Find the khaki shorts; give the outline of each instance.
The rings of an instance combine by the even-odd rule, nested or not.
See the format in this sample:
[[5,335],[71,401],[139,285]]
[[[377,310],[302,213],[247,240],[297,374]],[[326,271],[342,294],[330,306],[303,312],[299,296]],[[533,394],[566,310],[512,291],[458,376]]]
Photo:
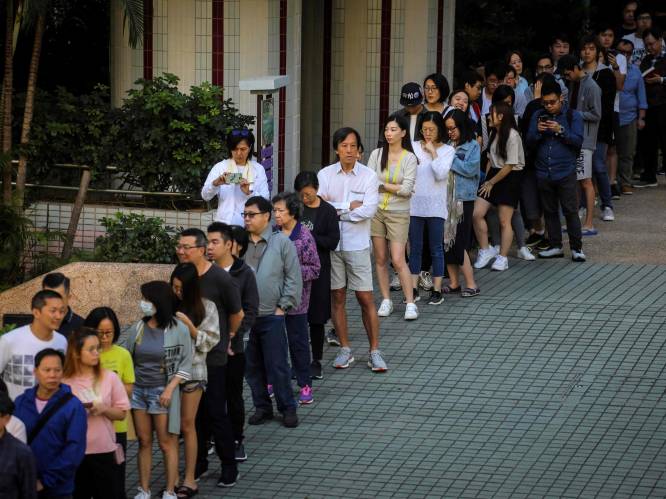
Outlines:
[[586,149],[582,149],[577,159],[576,166],[577,180],[581,180],[588,179],[592,178],[592,161],[593,151]]
[[406,243],[408,239],[410,216],[409,212],[399,212],[377,209],[375,216],[371,219],[371,236],[384,238],[392,242]]
[[355,291],[373,291],[372,270],[369,247],[368,249],[355,251],[333,251],[330,253],[331,259],[331,290],[346,288]]

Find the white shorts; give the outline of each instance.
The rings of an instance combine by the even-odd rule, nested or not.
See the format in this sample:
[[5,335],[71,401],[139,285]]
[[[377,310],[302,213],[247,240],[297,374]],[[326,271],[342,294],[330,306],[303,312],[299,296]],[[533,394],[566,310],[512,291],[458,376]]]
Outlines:
[[333,251],[330,253],[331,259],[331,290],[346,288],[353,291],[373,291],[372,266],[369,247],[368,249],[355,251]]
[[588,179],[592,178],[592,159],[594,151],[586,149],[582,149],[577,159],[576,166],[577,180],[581,180]]

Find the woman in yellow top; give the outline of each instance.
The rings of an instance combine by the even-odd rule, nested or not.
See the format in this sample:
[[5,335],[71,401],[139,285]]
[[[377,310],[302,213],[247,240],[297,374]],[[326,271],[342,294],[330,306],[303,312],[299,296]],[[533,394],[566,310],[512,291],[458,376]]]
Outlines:
[[[120,334],[119,322],[114,311],[108,307],[97,307],[90,312],[84,322],[84,326],[96,330],[100,343],[100,363],[102,368],[107,369],[116,373],[125,387],[128,397],[130,397],[135,379],[133,362],[130,353],[124,348],[115,344]],[[116,442],[122,445],[124,453],[126,453],[129,412],[126,418],[119,421],[114,421],[114,427],[116,434]],[[118,480],[122,498],[126,498],[125,489],[125,460],[118,467]]]
[[405,320],[415,320],[418,316],[418,310],[415,304],[415,295],[412,285],[410,272],[405,260],[405,250],[408,237],[410,214],[410,201],[414,188],[418,161],[413,151],[409,134],[409,123],[405,117],[394,113],[386,119],[384,126],[385,145],[371,152],[368,164],[377,174],[379,186],[379,202],[377,211],[371,222],[371,232],[375,262],[382,301],[378,311],[380,317],[389,316],[393,310],[393,304],[390,297],[388,266],[388,255],[390,251],[392,265],[399,278],[405,294],[406,308],[404,316]]

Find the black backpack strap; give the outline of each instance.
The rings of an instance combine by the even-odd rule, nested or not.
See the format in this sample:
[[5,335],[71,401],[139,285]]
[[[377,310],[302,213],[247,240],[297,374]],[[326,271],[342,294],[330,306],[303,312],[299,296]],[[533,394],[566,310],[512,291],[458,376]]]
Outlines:
[[69,392],[64,394],[60,399],[47,409],[41,413],[40,417],[36,425],[32,430],[28,436],[27,441],[29,446],[49,420],[70,400],[73,398],[73,394]]

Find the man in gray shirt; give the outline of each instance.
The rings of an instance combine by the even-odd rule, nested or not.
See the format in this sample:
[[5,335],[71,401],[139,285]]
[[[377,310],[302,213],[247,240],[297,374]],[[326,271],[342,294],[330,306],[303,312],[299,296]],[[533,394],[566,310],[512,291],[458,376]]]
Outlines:
[[288,346],[285,331],[285,313],[299,304],[302,291],[302,276],[295,246],[286,236],[279,232],[274,233],[270,224],[272,207],[271,203],[263,197],[254,196],[246,202],[243,216],[245,225],[250,235],[249,245],[243,259],[255,272],[259,290],[259,310],[255,323],[251,329],[246,350],[246,379],[250,387],[256,412],[249,419],[249,424],[257,425],[273,418],[273,407],[267,388],[268,384],[272,384],[278,410],[283,414],[284,427],[295,427],[299,424],[296,412],[297,405],[291,386],[291,374],[288,362]]

